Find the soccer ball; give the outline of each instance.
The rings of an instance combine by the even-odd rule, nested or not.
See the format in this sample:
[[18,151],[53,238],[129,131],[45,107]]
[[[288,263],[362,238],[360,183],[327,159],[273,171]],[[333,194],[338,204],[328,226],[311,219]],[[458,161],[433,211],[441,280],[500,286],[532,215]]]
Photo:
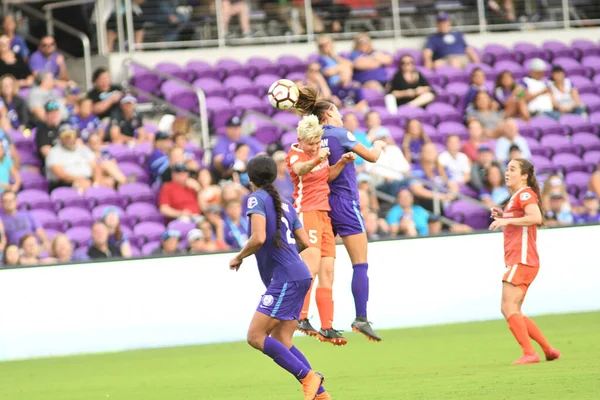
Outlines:
[[272,106],[281,110],[286,110],[292,108],[298,100],[299,96],[299,90],[295,83],[287,79],[280,79],[273,83],[269,89],[268,94],[268,98]]

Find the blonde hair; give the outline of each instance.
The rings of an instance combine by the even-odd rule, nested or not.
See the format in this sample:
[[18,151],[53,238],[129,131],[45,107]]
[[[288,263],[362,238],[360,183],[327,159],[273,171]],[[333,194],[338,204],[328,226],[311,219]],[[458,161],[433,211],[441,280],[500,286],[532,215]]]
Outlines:
[[298,123],[297,132],[299,140],[304,141],[309,141],[321,138],[324,132],[324,130],[320,124],[317,116],[311,114],[311,115],[304,116],[302,120]]

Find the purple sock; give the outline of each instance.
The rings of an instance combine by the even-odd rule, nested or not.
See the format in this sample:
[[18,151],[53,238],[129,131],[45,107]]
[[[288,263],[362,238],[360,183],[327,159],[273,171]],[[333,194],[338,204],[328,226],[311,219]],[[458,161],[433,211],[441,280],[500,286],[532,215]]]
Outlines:
[[[302,352],[294,346],[292,346],[289,350],[294,356],[304,364],[307,368],[312,369],[309,362]],[[320,394],[324,392],[326,390],[321,386],[320,386],[316,394]]]
[[304,379],[310,370],[291,352],[282,344],[277,340],[270,337],[266,337],[263,348],[263,353],[273,359],[274,362],[293,375],[298,379]]
[[357,317],[367,317],[367,305],[369,294],[369,279],[367,273],[368,267],[367,263],[353,265],[352,292],[354,298],[356,314]]

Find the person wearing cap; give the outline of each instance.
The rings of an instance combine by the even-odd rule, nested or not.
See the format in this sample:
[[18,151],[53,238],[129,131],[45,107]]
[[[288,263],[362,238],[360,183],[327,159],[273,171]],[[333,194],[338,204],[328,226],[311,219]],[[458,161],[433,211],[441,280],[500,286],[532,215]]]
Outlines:
[[281,196],[289,201],[293,203],[294,184],[290,176],[287,166],[286,160],[287,154],[283,151],[277,151],[271,156],[276,163],[277,167],[277,176],[273,184],[278,191]]
[[59,141],[48,153],[46,160],[46,174],[50,184],[50,191],[58,187],[72,187],[82,193],[92,186],[92,183],[100,180],[101,172],[97,165],[94,153],[87,146],[77,144],[77,133],[74,127],[69,124],[63,124],[58,128],[59,136]]
[[162,173],[169,167],[169,160],[168,153],[173,144],[171,139],[168,133],[163,131],[157,131],[154,136],[153,149],[147,160],[147,166],[150,171],[152,180],[154,181],[158,179]]
[[9,74],[15,76],[18,81],[20,87],[28,87],[32,85],[34,81],[34,77],[30,69],[27,64],[20,55],[13,52],[10,46],[10,40],[8,36],[2,35],[0,38],[0,75]]
[[502,128],[503,135],[497,139],[495,146],[495,156],[498,161],[502,163],[507,163],[509,160],[509,152],[512,145],[518,146],[521,152],[521,157],[530,160],[532,157],[528,142],[518,133],[518,125],[514,119],[507,119],[503,121]]
[[198,191],[200,190],[200,186],[197,180],[193,177],[199,168],[198,162],[194,159],[190,158],[186,159],[184,150],[180,147],[172,146],[168,151],[168,165],[162,165],[159,169],[160,175],[156,182],[164,184],[171,181],[173,169],[176,164],[184,164],[189,172],[190,177],[186,182],[186,186]]
[[114,206],[108,206],[103,210],[102,219],[108,230],[109,234],[109,243],[119,248],[119,249],[123,258],[131,258],[132,254],[131,247],[127,234],[122,230],[120,222],[120,212],[118,208]]
[[160,190],[158,198],[159,210],[168,220],[181,219],[194,219],[200,216],[201,212],[200,213],[198,190],[189,187],[186,182],[190,177],[186,165],[182,163],[177,163],[172,168],[172,181],[163,184]]
[[43,164],[53,146],[58,142],[59,134],[59,127],[62,121],[61,116],[60,105],[56,100],[51,100],[44,105],[44,122],[37,125],[37,132],[35,137],[35,141],[38,152]]
[[552,66],[550,81],[550,87],[555,103],[554,105],[555,109],[564,114],[579,114],[579,115],[587,113],[587,108],[584,103],[580,100],[578,89],[574,87],[570,79],[566,78],[564,69],[559,65]]
[[120,99],[120,108],[115,109],[111,112],[109,125],[107,127],[107,133],[105,137],[105,141],[117,144],[121,144],[125,143],[134,142],[136,138],[140,141],[147,141],[151,139],[146,135],[141,116],[136,111],[136,107],[137,101],[136,97],[130,94],[127,94]]
[[36,84],[30,91],[27,99],[27,103],[29,110],[36,121],[41,122],[46,121],[46,105],[50,102],[58,103],[58,109],[60,113],[60,119],[65,120],[69,117],[68,112],[61,97],[54,89],[56,85],[56,81],[51,73],[46,71],[42,71],[36,75]]
[[556,190],[549,193],[550,201],[550,205],[548,210],[546,210],[546,224],[549,226],[562,226],[569,225],[573,223],[573,215],[570,209],[569,210],[565,209],[564,205],[565,201],[565,195],[561,190]]
[[447,65],[451,66],[455,68],[464,69],[470,62],[475,63],[480,63],[478,55],[473,48],[467,45],[462,33],[455,31],[451,31],[451,22],[450,17],[446,12],[441,12],[436,16],[438,32],[429,36],[423,51],[423,58],[424,66],[429,69],[435,69]]
[[78,103],[81,98],[81,89],[74,85],[69,84],[65,87],[63,91],[63,95],[65,106],[68,112],[69,116],[73,116],[77,110]]
[[594,223],[596,224],[600,223],[600,203],[596,194],[592,191],[587,191],[583,197],[583,212],[579,214],[574,215],[574,222],[577,224],[590,224]]
[[95,70],[92,76],[93,88],[89,91],[87,96],[92,99],[93,105],[93,113],[98,116],[101,120],[111,115],[112,112],[119,109],[121,98],[124,96],[123,89],[119,86],[111,84],[111,78],[107,68],[100,67]]
[[175,255],[183,252],[179,249],[179,245],[181,237],[181,232],[173,229],[169,229],[161,235],[160,240],[160,246],[152,251],[152,255]]
[[361,83],[364,88],[380,91],[383,94],[384,88],[388,81],[386,67],[390,66],[393,61],[393,57],[389,54],[377,51],[373,47],[371,39],[368,33],[360,33],[355,36],[353,52],[350,55],[350,59],[353,63],[354,71],[353,80]]
[[119,247],[109,242],[109,230],[103,221],[97,221],[92,224],[91,231],[91,245],[86,253],[90,259],[105,259],[118,258],[122,257]]
[[557,120],[560,118],[560,112],[554,109],[555,100],[550,86],[545,77],[548,67],[546,62],[538,57],[530,60],[528,64],[529,76],[523,78],[523,82],[526,89],[525,98],[531,116],[544,115]]
[[249,159],[253,158],[258,154],[264,151],[263,145],[254,138],[250,136],[242,136],[242,131],[241,127],[242,123],[241,118],[237,116],[232,116],[227,122],[225,135],[220,137],[213,151],[213,166],[216,172],[220,174],[222,178],[230,178],[233,173],[233,166],[235,162],[234,152],[238,143],[246,143],[250,148],[250,154]]
[[481,143],[478,148],[476,160],[471,164],[470,182],[470,186],[479,192],[484,189],[484,183],[486,180],[486,171],[492,166],[498,167],[504,175],[504,169],[503,165],[494,159],[494,154],[491,147],[486,143]]

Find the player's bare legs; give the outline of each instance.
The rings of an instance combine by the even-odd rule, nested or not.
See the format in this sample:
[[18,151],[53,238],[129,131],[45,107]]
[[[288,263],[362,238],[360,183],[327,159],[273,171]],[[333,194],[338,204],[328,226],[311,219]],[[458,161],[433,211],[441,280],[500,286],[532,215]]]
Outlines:
[[502,295],[501,310],[508,323],[510,329],[523,351],[523,356],[512,364],[523,364],[536,363],[540,361],[539,355],[535,351],[531,343],[528,332],[527,326],[521,313],[521,308],[524,297],[524,291],[519,287],[507,282],[503,282]]
[[372,329],[367,319],[367,305],[369,294],[368,265],[367,260],[367,254],[368,242],[366,233],[362,232],[357,234],[341,237],[350,257],[353,267],[352,290],[355,303],[356,314],[356,318],[352,325],[353,330],[363,334],[369,339],[375,341],[381,341],[381,339]]
[[316,290],[316,300],[321,322],[321,328],[318,335],[319,340],[331,343],[335,346],[342,346],[347,344],[347,340],[339,332],[333,328],[334,304],[332,294],[332,288],[334,280],[334,271],[335,257],[321,257],[320,262],[320,266],[318,274],[318,286]]
[[300,318],[297,324],[297,330],[309,336],[318,336],[318,331],[309,323],[308,315],[314,279],[319,271],[320,265],[320,249],[316,247],[310,247],[301,252],[301,257],[308,267],[313,278],[313,282],[310,287],[307,294],[300,314]]

